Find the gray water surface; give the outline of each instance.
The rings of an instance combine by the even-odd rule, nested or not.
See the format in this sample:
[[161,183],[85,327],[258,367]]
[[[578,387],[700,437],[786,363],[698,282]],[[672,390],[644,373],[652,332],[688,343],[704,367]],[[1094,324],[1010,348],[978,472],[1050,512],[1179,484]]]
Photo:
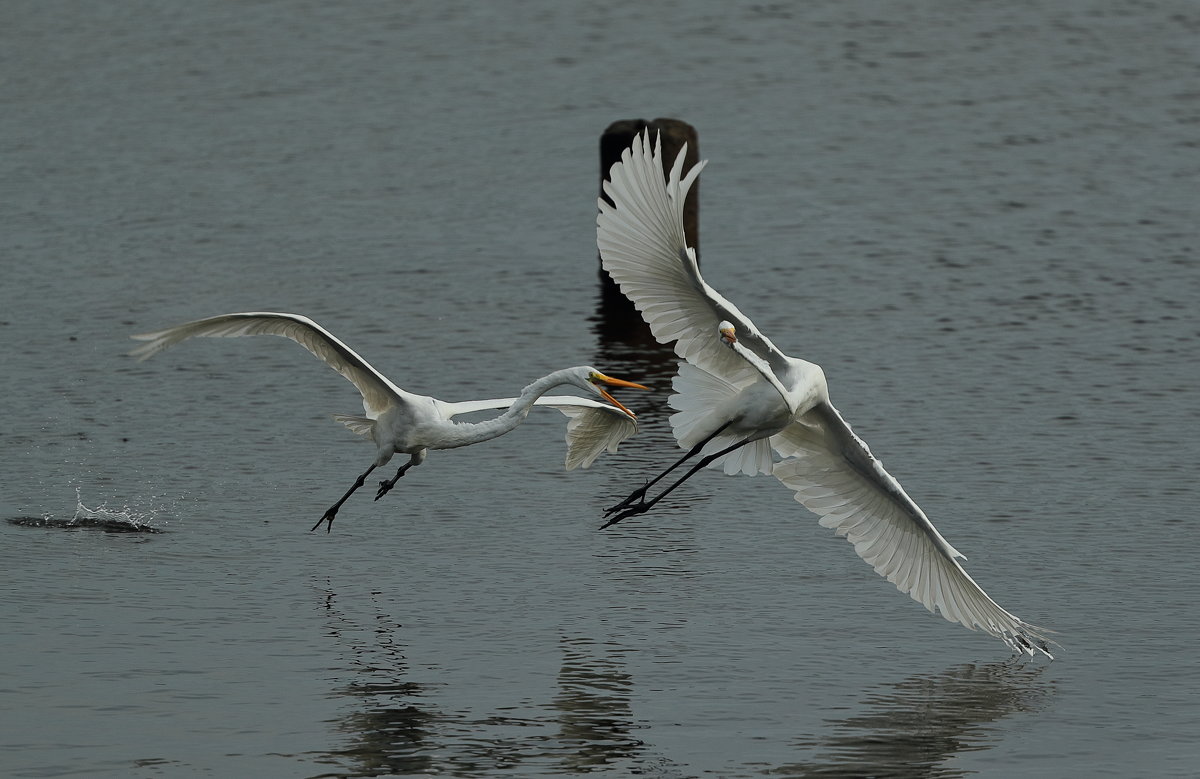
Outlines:
[[[931,3],[557,3],[8,3],[0,29],[0,391],[3,395],[3,561],[0,768],[6,776],[348,776],[954,777],[1193,776],[1200,772],[1196,595],[1197,233],[1200,17],[1193,2]],[[1053,663],[1012,660],[1001,643],[935,617],[885,583],[774,481],[702,473],[652,513],[600,533],[603,510],[678,455],[666,419],[673,363],[663,351],[612,338],[600,308],[595,256],[596,137],[614,119],[678,116],[699,129],[702,156],[701,227],[705,276],[788,352],[824,366],[836,405],[959,550],[971,574],[1008,610],[1055,631],[1064,648]],[[643,419],[642,432],[587,471],[564,473],[561,415],[548,411],[496,442],[430,456],[379,503],[365,490],[346,503],[330,535],[307,530],[368,464],[374,451],[328,417],[360,408],[352,386],[282,339],[195,340],[140,365],[126,356],[132,333],[239,309],[298,311],[322,322],[405,388],[453,400],[506,396],[556,368],[585,363],[654,388],[620,395]],[[143,520],[160,533],[104,533],[111,517]]]

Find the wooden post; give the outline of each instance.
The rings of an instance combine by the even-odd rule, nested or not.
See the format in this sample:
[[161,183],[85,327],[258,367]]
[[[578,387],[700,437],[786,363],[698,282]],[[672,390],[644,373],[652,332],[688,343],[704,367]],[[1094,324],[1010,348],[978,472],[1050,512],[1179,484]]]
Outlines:
[[[622,152],[631,146],[636,134],[648,129],[652,139],[661,134],[663,167],[668,174],[682,145],[687,144],[684,173],[699,161],[697,131],[689,124],[678,119],[659,118],[648,122],[642,119],[620,120],[609,125],[600,137],[600,160],[601,196],[612,203],[603,190],[603,185],[613,164],[620,161]],[[603,326],[609,335],[631,341],[653,342],[654,340],[633,304],[622,294],[607,272],[600,268],[601,296],[601,317]],[[688,244],[695,248],[699,258],[698,227],[698,197],[699,181],[691,187],[684,206],[685,233]]]

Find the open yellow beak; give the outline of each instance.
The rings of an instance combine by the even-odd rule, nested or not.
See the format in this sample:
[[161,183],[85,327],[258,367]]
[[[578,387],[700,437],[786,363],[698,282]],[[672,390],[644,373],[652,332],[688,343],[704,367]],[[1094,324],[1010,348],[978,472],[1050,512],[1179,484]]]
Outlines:
[[[646,386],[596,373],[593,378],[610,386],[619,387],[633,388],[645,390],[650,390]],[[603,388],[597,387],[598,391],[604,399],[621,410],[632,418],[636,418],[635,414],[617,400],[608,392]]]

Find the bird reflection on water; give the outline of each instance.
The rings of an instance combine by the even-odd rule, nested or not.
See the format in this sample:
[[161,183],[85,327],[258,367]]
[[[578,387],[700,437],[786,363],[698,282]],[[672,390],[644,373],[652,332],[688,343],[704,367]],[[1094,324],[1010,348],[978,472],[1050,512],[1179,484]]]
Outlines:
[[357,673],[338,693],[348,698],[367,702],[362,708],[347,715],[338,725],[338,729],[351,735],[354,745],[326,756],[339,763],[346,759],[356,765],[352,773],[333,772],[328,776],[374,776],[425,772],[435,765],[429,746],[433,736],[432,723],[440,715],[413,703],[425,694],[426,685],[408,681],[409,667],[398,635],[401,625],[386,615],[377,600],[378,593],[370,594],[376,621],[366,637],[362,626],[338,607],[336,596],[327,582],[323,587],[329,627],[327,633],[341,646],[346,660]]
[[796,746],[819,753],[816,761],[783,765],[768,772],[770,776],[795,777],[875,777],[879,779],[953,779],[973,772],[944,765],[958,753],[991,749],[1001,736],[992,734],[987,725],[1011,714],[1036,711],[1044,708],[1054,691],[1054,682],[1041,678],[1049,666],[1014,659],[999,663],[958,665],[936,674],[916,675],[890,685],[874,688],[863,697],[864,713],[829,722],[834,734],[818,739],[804,737],[794,740]]
[[[400,636],[401,628],[375,601],[376,623],[368,628],[339,609],[333,591],[324,588],[330,635],[340,646],[355,675],[335,693],[356,702],[358,708],[337,722],[336,729],[351,736],[347,748],[323,755],[323,761],[342,767],[324,776],[362,777],[443,773],[456,776],[491,775],[493,771],[527,768],[543,775],[574,775],[611,766],[615,762],[637,763],[643,743],[629,734],[635,728],[630,702],[634,682],[624,669],[623,648],[596,645],[589,637],[563,636],[559,641],[562,657],[555,696],[542,705],[521,701],[479,718],[438,710],[432,702],[437,685],[408,681],[409,665]],[[520,710],[546,712],[545,716],[515,716],[508,712]]]
[[[339,648],[344,666],[334,693],[354,708],[335,723],[335,729],[349,737],[345,747],[317,758],[332,768],[324,777],[359,777],[437,773],[458,776],[489,776],[502,769],[521,775],[570,776],[625,769],[662,777],[688,775],[686,767],[667,758],[650,742],[643,741],[647,724],[637,718],[632,704],[637,683],[626,661],[631,648],[577,634],[561,635],[558,641],[561,659],[553,696],[540,702],[524,699],[475,715],[438,708],[439,685],[412,681],[401,625],[387,613],[378,593],[371,594],[374,619],[351,616],[337,606],[337,596],[326,584],[323,589],[329,636]],[[827,720],[828,735],[795,737],[790,746],[806,759],[766,768],[728,756],[746,770],[729,774],[793,777],[877,777],[885,779],[951,779],[971,772],[949,764],[957,754],[994,748],[1000,741],[1000,730],[988,726],[1007,716],[1044,709],[1056,688],[1045,675],[1049,666],[1015,659],[999,663],[957,665],[939,673],[914,675],[897,682],[866,688],[857,715]]]
[[557,679],[558,691],[550,705],[556,710],[559,727],[556,741],[571,748],[564,750],[558,762],[564,773],[581,773],[616,761],[635,757],[641,749],[641,742],[630,735],[634,720],[629,700],[634,689],[632,677],[626,672],[619,655],[609,648],[599,654],[593,641],[580,637],[563,637],[559,642],[564,657]]

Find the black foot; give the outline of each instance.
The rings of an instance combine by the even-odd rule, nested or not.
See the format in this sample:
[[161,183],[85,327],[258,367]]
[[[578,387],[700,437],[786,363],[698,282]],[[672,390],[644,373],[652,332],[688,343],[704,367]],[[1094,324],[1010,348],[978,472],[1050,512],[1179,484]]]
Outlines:
[[309,531],[312,532],[318,529],[323,522],[328,522],[327,533],[331,532],[332,523],[337,513],[337,509],[329,509],[325,513]]
[[609,515],[622,510],[632,505],[636,502],[645,503],[645,495],[650,485],[648,484],[631,493],[631,494],[619,503],[605,510],[605,516]]
[[380,485],[374,500],[378,500],[388,493],[395,485],[395,481],[386,480],[382,480],[378,483]]
[[600,529],[605,529],[620,522],[629,517],[645,513],[654,505],[643,500],[638,504],[625,510],[615,517],[608,520]]

